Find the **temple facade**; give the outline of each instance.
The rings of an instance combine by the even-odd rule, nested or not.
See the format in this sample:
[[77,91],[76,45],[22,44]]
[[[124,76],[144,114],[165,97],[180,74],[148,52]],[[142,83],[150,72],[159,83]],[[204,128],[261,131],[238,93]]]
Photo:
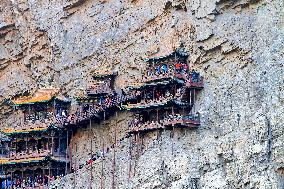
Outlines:
[[63,126],[60,121],[64,118],[67,117],[69,101],[60,97],[56,96],[57,90],[49,88],[40,90],[30,97],[20,97],[12,101],[15,113],[21,115],[20,120],[12,125],[8,128],[1,130],[4,135],[9,137],[9,140],[2,141],[1,144],[4,149],[2,149],[0,162],[2,167],[2,172],[5,175],[2,181],[2,187],[15,187],[19,188],[30,187],[45,187],[53,180],[70,172],[68,155],[67,150],[70,137],[67,130]]
[[[198,72],[192,70],[188,67],[187,60],[188,54],[179,49],[167,55],[160,57],[156,57],[150,56],[144,59],[149,64],[145,72],[139,82],[133,83],[122,90],[115,89],[115,77],[119,74],[115,71],[106,70],[94,73],[92,81],[87,87],[84,95],[71,100],[58,94],[59,89],[51,88],[45,88],[39,90],[31,96],[14,98],[11,102],[15,113],[21,117],[7,128],[1,130],[3,135],[1,139],[0,160],[1,164],[0,177],[2,184],[2,188],[17,187],[47,187],[49,183],[69,173],[76,171],[77,167],[72,165],[71,142],[71,138],[78,129],[85,128],[89,128],[91,133],[92,122],[99,124],[113,115],[118,111],[129,111],[133,112],[133,118],[128,124],[128,130],[124,137],[128,138],[134,136],[142,136],[148,133],[169,130],[173,132],[175,128],[192,129],[197,129],[200,125],[200,114],[196,111],[195,106],[196,97],[199,91],[203,89],[203,79]],[[100,150],[96,152],[92,151],[92,139],[91,142],[91,154],[89,159],[86,159],[85,164],[79,165],[80,168],[92,163],[98,159],[103,158],[116,144],[109,146],[105,146]],[[115,141],[119,140],[115,135]]]
[[156,130],[171,129],[175,127],[197,128],[200,124],[200,117],[199,113],[195,111],[194,104],[198,91],[203,88],[203,79],[198,73],[193,70],[190,71],[186,62],[188,54],[177,50],[168,55],[160,57],[149,57],[144,60],[148,63],[148,67],[142,78],[142,82],[131,85],[128,88],[137,92],[140,96],[134,100],[126,102],[122,106],[124,109],[136,112],[135,117],[131,123],[129,123],[129,134],[136,134],[148,132]]

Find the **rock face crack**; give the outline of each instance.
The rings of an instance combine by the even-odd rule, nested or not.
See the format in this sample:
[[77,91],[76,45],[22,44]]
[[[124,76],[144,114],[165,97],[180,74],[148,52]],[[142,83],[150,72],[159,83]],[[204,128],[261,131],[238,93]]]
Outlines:
[[272,134],[272,130],[269,118],[266,116],[267,133],[267,160],[270,161],[271,161],[272,147],[272,142],[273,138]]

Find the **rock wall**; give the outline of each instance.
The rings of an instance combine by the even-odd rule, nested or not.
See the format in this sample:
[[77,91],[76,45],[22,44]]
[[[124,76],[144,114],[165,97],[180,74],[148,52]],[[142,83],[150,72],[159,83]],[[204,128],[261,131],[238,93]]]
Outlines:
[[[116,0],[48,0],[44,1],[26,0],[2,0],[0,4],[0,79],[1,127],[8,125],[13,118],[11,108],[4,103],[13,96],[35,91],[39,87],[50,84],[61,89],[62,94],[73,97],[81,93],[91,79],[91,74],[94,70],[111,67],[120,71],[115,84],[118,89],[124,87],[129,82],[139,79],[146,65],[141,59],[146,51],[159,49],[161,53],[167,53],[172,46],[183,45],[190,55],[188,62],[191,67],[197,69],[205,78],[205,88],[198,96],[196,107],[202,116],[201,120],[202,124],[198,130],[177,130],[172,138],[169,131],[144,137],[147,143],[143,150],[137,138],[136,144],[131,151],[134,155],[130,163],[129,149],[130,139],[124,139],[116,149],[116,162],[114,167],[112,153],[104,160],[97,161],[92,169],[88,167],[67,176],[59,183],[60,188],[88,188],[92,174],[92,188],[113,188],[113,166],[115,171],[114,184],[115,188],[229,188],[258,188],[262,189],[277,188],[284,188],[284,148],[283,144],[284,100],[283,54],[284,40],[283,36],[284,4],[281,0],[141,0],[120,1]],[[101,145],[100,138],[104,138],[107,143],[111,143],[114,129],[113,118],[105,126],[93,125],[94,151]],[[75,134],[73,141],[78,144],[74,159],[83,162],[88,156],[88,142],[90,134],[82,129]],[[119,112],[120,127],[119,136],[123,136],[130,116]]]

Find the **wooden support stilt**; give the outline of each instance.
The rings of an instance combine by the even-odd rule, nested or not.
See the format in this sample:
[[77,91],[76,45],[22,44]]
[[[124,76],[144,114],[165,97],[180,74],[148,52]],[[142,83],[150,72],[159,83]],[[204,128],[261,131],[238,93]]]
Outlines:
[[50,164],[49,163],[48,170],[48,185],[50,185],[51,172],[50,168]]
[[89,183],[90,189],[92,189],[93,175],[93,168],[92,170],[93,166],[92,168],[93,164],[92,166],[93,161],[92,163],[93,148],[93,135],[91,126],[92,124],[91,117],[90,120],[89,131],[90,137],[89,135],[90,141],[90,148],[91,158],[90,177],[90,185]]
[[51,152],[52,156],[53,155],[54,149],[54,137],[53,135],[51,139],[52,139],[51,143],[52,141]]
[[67,129],[66,140],[66,147],[65,151],[66,149],[65,156],[66,160],[65,169],[65,175],[67,175],[68,171],[67,172],[68,168],[68,163],[67,161],[68,157],[68,152],[69,152],[68,148],[69,150],[68,145],[69,147],[68,142],[69,136],[68,135],[69,133]]
[[[72,142],[74,142],[70,140],[69,153],[70,164],[69,165],[69,172],[73,171],[72,170],[72,166],[73,162],[72,159],[73,161],[72,154]],[[73,136],[73,132],[71,129],[71,136],[70,134],[71,138],[70,136],[71,140]]]
[[5,177],[4,188],[7,189],[7,174],[8,174],[6,170],[5,173]]
[[56,116],[56,102],[54,97],[53,103],[53,107],[54,111],[53,109],[54,113],[54,116]]
[[17,142],[15,142],[15,157],[17,157]]
[[136,171],[137,163],[139,156],[138,157],[139,151],[139,131],[137,135],[135,135],[135,142],[136,148],[134,156],[134,163],[133,172],[133,176],[137,175],[136,174]]
[[101,175],[101,189],[105,188],[104,187],[104,177],[103,179],[104,175],[104,138],[102,138],[102,144],[103,148],[101,149],[103,149],[102,154],[102,160]]
[[11,188],[13,188],[13,176],[12,171],[10,172],[11,176]]
[[[37,151],[38,155],[39,156],[39,139],[36,139],[36,151]],[[59,144],[60,145],[60,143]],[[59,146],[60,147],[60,146]],[[59,148],[60,149],[60,148]]]
[[33,187],[35,187],[35,176],[34,169],[32,170],[33,178],[32,176],[33,180],[33,184],[32,182]]
[[116,114],[116,119],[115,128],[114,137],[114,141],[113,156],[113,166],[112,181],[112,189],[115,189],[115,182],[116,166],[116,151],[117,135],[117,111]]
[[62,139],[61,135],[59,138],[58,136],[58,155],[61,156],[60,151],[61,147],[60,149],[61,143],[61,137]]
[[29,113],[29,117],[31,113],[30,103],[29,105],[29,111],[28,109]]
[[189,90],[189,97],[190,111],[190,115],[192,111],[192,103],[191,90]]
[[[104,137],[102,137],[102,150],[103,148],[102,154],[103,158],[102,156],[102,163],[101,178],[101,189],[105,188],[104,187],[104,177],[103,179],[104,175],[104,163],[105,153],[104,155],[105,151],[105,148],[104,150],[105,146],[104,141]],[[106,115],[105,114],[105,110],[104,113],[104,125],[105,123],[105,119]]]
[[23,122],[21,118],[20,120],[20,124],[21,126],[25,124],[24,123],[26,120],[26,111],[24,111],[23,114],[24,118],[23,116]]
[[142,155],[144,151],[144,135],[142,133],[141,142],[141,146],[140,151]]
[[[174,146],[174,124],[172,124],[172,130],[173,128],[172,133],[172,154],[173,156]],[[172,114],[174,117],[174,109],[172,106]]]
[[77,144],[75,141],[75,161],[74,159],[75,163],[73,176],[74,182],[74,188],[76,188],[76,179],[77,165]]
[[[25,171],[21,170],[21,177],[23,181],[24,179],[24,172]],[[23,182],[21,182],[21,187],[23,187]],[[44,175],[44,174],[43,173],[43,175]]]
[[131,176],[132,162],[131,163],[132,159],[132,137],[129,137],[129,165],[128,180],[129,183]]
[[158,137],[159,132],[158,128],[159,118],[159,110],[158,108],[156,113],[157,113],[156,117],[157,115],[157,120],[156,118],[157,123],[156,127],[157,131],[156,133],[157,133],[156,139],[158,140],[159,136]]
[[193,114],[195,114],[195,97],[196,99],[195,89],[193,89]]

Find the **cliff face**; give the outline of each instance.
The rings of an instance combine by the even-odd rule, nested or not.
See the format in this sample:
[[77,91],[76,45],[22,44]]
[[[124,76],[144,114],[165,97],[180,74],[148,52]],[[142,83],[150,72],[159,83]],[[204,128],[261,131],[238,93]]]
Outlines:
[[[283,127],[284,117],[283,60],[284,38],[283,21],[284,23],[283,0],[194,0],[190,1],[180,0],[131,0],[127,1],[109,0],[64,0],[60,1],[54,0],[41,1],[29,0],[2,0],[0,4],[0,82],[1,126],[6,126],[12,121],[11,110],[4,102],[14,96],[28,91],[32,92],[42,86],[50,84],[61,89],[62,93],[72,97],[82,93],[91,78],[91,73],[95,70],[111,67],[120,71],[115,83],[118,89],[139,78],[146,65],[141,58],[148,50],[158,50],[162,53],[167,53],[170,47],[182,44],[190,55],[188,63],[205,77],[205,88],[197,97],[196,108],[201,114],[201,127],[196,130],[177,130],[172,138],[169,131],[162,132],[158,138],[155,133],[145,137],[146,149],[141,149],[141,139],[134,142],[124,138],[116,148],[116,161],[114,165],[112,151],[106,159],[95,163],[91,171],[90,167],[85,167],[75,174],[68,175],[59,186],[65,188],[88,188],[92,176],[92,188],[111,188],[113,184],[113,170],[115,171],[114,182],[115,188],[262,188],[284,188],[284,131]],[[119,113],[117,117],[108,121],[103,125],[93,125],[93,151],[100,149],[102,143],[112,144],[116,124],[119,137],[123,137],[127,126],[127,120],[132,118],[130,113]],[[83,163],[89,158],[90,143],[89,132],[82,129],[76,133],[72,141],[73,160]],[[132,159],[130,164],[129,145],[133,143]]]

